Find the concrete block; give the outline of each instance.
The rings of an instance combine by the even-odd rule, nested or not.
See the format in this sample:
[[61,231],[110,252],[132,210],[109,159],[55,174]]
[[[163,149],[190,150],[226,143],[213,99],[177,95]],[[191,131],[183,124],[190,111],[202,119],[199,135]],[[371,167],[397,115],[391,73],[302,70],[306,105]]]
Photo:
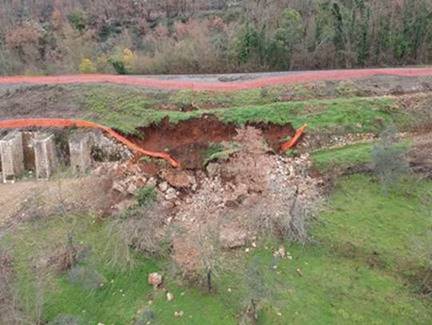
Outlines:
[[70,160],[71,166],[73,173],[78,174],[82,174],[87,172],[93,165],[93,161],[91,153],[93,142],[93,136],[89,133],[77,133],[72,136],[69,140],[69,146]]
[[55,146],[54,138],[54,134],[38,133],[34,135],[33,146],[35,158],[35,164],[36,178],[39,180],[45,180],[49,179],[52,175],[58,168],[58,159]]
[[16,178],[22,175],[24,171],[23,140],[22,133],[20,132],[11,132],[4,137],[0,141],[0,153],[2,169],[2,181],[5,183],[10,182],[14,182]]
[[28,171],[35,171],[35,153],[33,147],[33,140],[35,136],[35,132],[28,132],[24,131],[23,133],[22,131],[23,137],[23,142],[24,162],[25,170]]

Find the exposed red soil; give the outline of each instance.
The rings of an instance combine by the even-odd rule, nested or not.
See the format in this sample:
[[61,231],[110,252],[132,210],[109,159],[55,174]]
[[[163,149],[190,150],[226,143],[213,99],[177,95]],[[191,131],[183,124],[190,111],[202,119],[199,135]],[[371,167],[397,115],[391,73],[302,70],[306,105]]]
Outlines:
[[[169,152],[172,157],[181,162],[182,167],[193,169],[202,167],[205,152],[211,143],[219,143],[225,141],[232,141],[237,134],[236,125],[223,123],[213,116],[209,115],[200,118],[183,121],[176,124],[171,124],[168,119],[164,119],[161,124],[156,124],[140,129],[140,138],[135,137],[130,139],[141,147],[151,151],[156,150]],[[287,136],[291,136],[296,132],[291,125],[280,125],[261,123],[249,124],[261,130],[264,138],[271,147],[278,152],[281,143]]]
[[138,86],[157,89],[167,89],[174,90],[185,89],[215,91],[234,91],[258,88],[277,85],[329,80],[343,80],[365,78],[380,75],[389,75],[409,77],[413,77],[432,76],[432,68],[393,68],[391,69],[364,69],[342,70],[312,71],[298,72],[290,73],[268,77],[259,77],[255,79],[249,80],[230,82],[214,82],[179,80],[164,80],[155,78],[136,76],[104,75],[100,74],[90,75],[43,76],[12,76],[0,78],[0,85],[17,84],[33,84],[42,85],[65,84],[90,83],[107,83]]

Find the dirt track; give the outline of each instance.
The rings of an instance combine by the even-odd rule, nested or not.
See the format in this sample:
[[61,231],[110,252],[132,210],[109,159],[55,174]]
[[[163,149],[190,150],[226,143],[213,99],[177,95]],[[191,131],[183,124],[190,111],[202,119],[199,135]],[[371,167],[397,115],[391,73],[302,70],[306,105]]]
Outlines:
[[[409,77],[419,77],[432,76],[432,68],[428,67],[426,68],[413,68],[379,69],[345,70],[312,71],[300,72],[289,72],[269,74],[231,75],[232,78],[225,79],[222,75],[215,79],[215,76],[148,76],[149,77],[137,76],[105,75],[78,75],[56,76],[13,76],[0,78],[0,85],[30,84],[37,85],[71,84],[86,83],[107,83],[136,86],[157,89],[175,90],[186,89],[214,91],[234,91],[259,88],[269,86],[329,80],[343,80],[365,78],[380,75],[389,75]],[[236,80],[234,81],[222,81],[224,80]]]

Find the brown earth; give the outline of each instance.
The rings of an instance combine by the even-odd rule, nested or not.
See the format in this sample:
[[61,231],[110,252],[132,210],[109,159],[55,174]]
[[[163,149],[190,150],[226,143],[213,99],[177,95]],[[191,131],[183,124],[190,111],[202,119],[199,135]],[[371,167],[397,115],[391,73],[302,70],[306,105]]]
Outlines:
[[109,191],[112,181],[106,177],[89,176],[76,179],[67,178],[38,182],[31,180],[22,181],[12,184],[0,184],[0,228],[6,225],[12,220],[17,221],[30,219],[71,210],[77,211],[82,210],[86,211],[90,210],[96,213],[103,213],[108,209],[110,204]]
[[[176,124],[171,124],[168,119],[164,119],[160,124],[154,124],[148,127],[140,128],[140,136],[130,138],[132,140],[148,150],[162,150],[167,151],[176,159],[181,162],[183,168],[190,169],[202,168],[205,157],[205,153],[210,144],[233,141],[237,133],[235,124],[227,124],[220,121],[215,117],[211,115],[207,115],[200,118],[192,119],[180,122]],[[263,137],[274,151],[279,151],[280,145],[284,138],[291,136],[296,132],[291,125],[281,125],[261,123],[247,125],[261,130]]]

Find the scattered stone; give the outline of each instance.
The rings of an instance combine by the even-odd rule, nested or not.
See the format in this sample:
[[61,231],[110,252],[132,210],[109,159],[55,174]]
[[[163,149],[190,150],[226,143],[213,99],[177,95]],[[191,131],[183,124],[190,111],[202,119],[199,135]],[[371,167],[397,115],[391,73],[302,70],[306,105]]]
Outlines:
[[174,314],[175,317],[178,318],[183,317],[184,313],[183,311],[175,311]]
[[173,201],[173,200],[177,199],[177,195],[175,190],[173,188],[169,188],[166,192],[165,199],[169,201]]
[[188,188],[192,186],[195,182],[195,181],[194,177],[187,172],[182,170],[166,170],[162,175],[162,176],[169,184],[170,185],[176,188]]
[[123,194],[125,191],[125,184],[124,186],[123,182],[119,181],[114,181],[112,188],[114,190],[118,192]]
[[135,194],[138,189],[138,188],[134,183],[130,183],[126,191],[130,194],[133,195]]
[[167,182],[164,182],[160,183],[158,187],[161,192],[165,193],[168,189],[169,186]]
[[165,201],[161,203],[163,209],[165,209],[169,210],[174,208],[175,206],[175,204],[173,202],[169,201]]
[[174,300],[174,295],[172,293],[168,292],[167,291],[166,298],[168,302],[169,300],[169,302],[173,300]]
[[162,275],[156,272],[152,273],[150,273],[148,277],[148,283],[150,284],[156,289],[161,285],[163,280]]
[[152,177],[149,179],[148,180],[146,184],[149,187],[156,187],[157,183],[157,182],[156,178]]
[[278,250],[273,254],[274,257],[285,258],[286,256],[286,252],[285,247],[281,246],[280,246]]
[[212,178],[219,174],[220,169],[220,165],[216,163],[209,163],[206,168],[207,173],[210,178]]

